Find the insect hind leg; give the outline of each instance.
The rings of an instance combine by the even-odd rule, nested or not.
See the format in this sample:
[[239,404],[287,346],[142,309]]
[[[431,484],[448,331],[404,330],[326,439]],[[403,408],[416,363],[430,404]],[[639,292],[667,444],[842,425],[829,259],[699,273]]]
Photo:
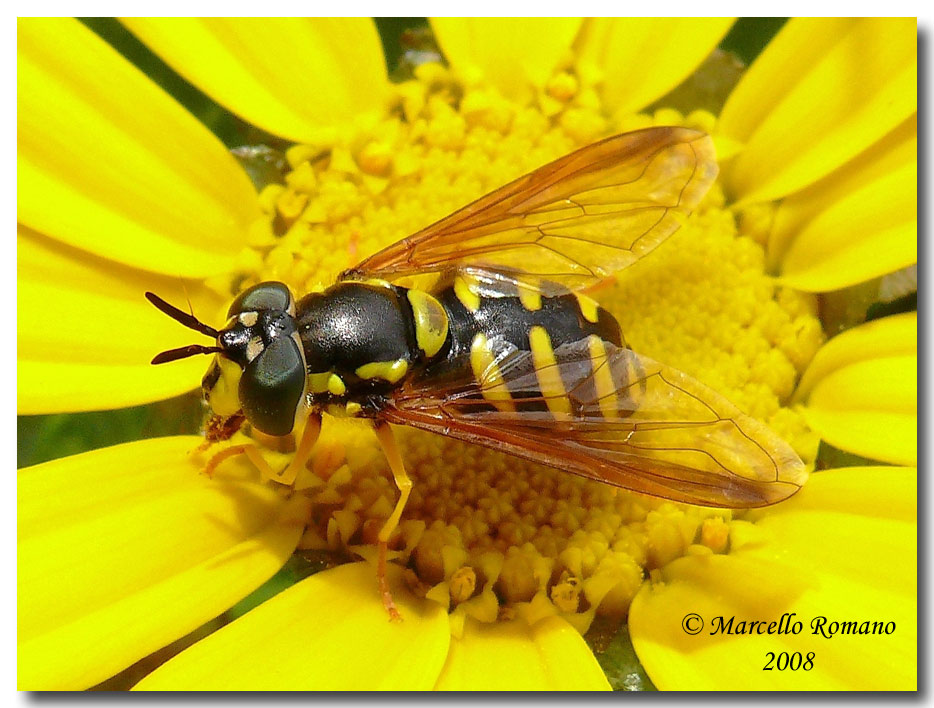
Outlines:
[[388,542],[398,525],[412,488],[412,482],[405,470],[403,461],[398,449],[392,429],[387,423],[379,422],[374,425],[375,433],[385,455],[400,495],[395,507],[378,534],[378,560],[377,575],[378,585],[384,605],[392,620],[400,620],[401,616],[394,603],[386,575],[386,567],[388,548]]

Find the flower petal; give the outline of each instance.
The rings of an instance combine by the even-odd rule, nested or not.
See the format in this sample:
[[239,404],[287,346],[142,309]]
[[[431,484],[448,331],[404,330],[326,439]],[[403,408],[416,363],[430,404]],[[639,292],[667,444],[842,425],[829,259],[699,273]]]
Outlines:
[[450,654],[436,686],[437,690],[453,691],[476,690],[488,691],[595,690],[609,690],[610,686],[593,654],[579,633],[561,618],[552,616],[530,626],[523,621],[482,624],[468,618],[462,638],[452,638]]
[[846,331],[829,340],[815,355],[801,379],[795,392],[794,401],[799,402],[806,399],[818,381],[832,372],[868,357],[879,357],[909,355],[917,352],[917,312],[908,312],[871,321]]
[[816,355],[803,377],[794,398],[804,403],[802,411],[810,427],[835,446],[871,458],[899,464],[914,464],[917,459],[917,313],[905,313],[870,322],[845,332],[830,340]]
[[462,74],[469,76],[478,72],[494,85],[504,96],[522,102],[528,98],[532,87],[541,88],[555,70],[559,62],[569,50],[581,24],[581,18],[431,18],[431,27],[445,56]]
[[204,276],[229,270],[246,238],[248,224],[259,215],[258,201],[250,181],[218,139],[119,54],[74,19],[19,19],[18,29],[18,218],[22,223],[66,243],[131,266],[184,277]]
[[899,464],[916,464],[917,457],[917,355],[881,358],[853,364],[829,375],[817,384],[802,412],[808,425],[824,439],[836,447],[873,459]]
[[382,110],[389,85],[381,44],[374,23],[368,18],[122,18],[123,23],[180,74],[230,110],[271,133],[296,141],[316,141],[322,128],[333,128],[358,118],[360,114]]
[[137,404],[174,396],[197,387],[207,363],[200,357],[161,367],[152,367],[149,362],[157,352],[191,343],[198,336],[156,310],[144,299],[144,291],[151,290],[183,307],[187,297],[195,312],[210,322],[223,313],[224,302],[197,281],[184,281],[112,263],[19,226],[17,235],[18,413],[28,414],[107,409]]
[[[793,499],[763,511],[743,543],[734,532],[730,555],[686,556],[662,569],[663,582],[644,585],[630,609],[630,631],[638,656],[659,690],[915,690],[917,651],[916,471],[896,468],[857,468],[819,472]],[[892,633],[820,635],[821,619],[826,632],[831,622],[894,622]],[[757,621],[778,623],[785,613],[794,613],[788,622],[802,622],[798,633],[751,629],[744,634],[738,623]],[[786,651],[789,661],[804,663],[812,652],[811,668],[794,670],[764,670],[771,652],[777,657]],[[687,634],[681,624],[697,629],[696,619],[685,620],[688,613],[697,613],[705,624],[698,635]],[[732,619],[732,633],[717,630],[719,617],[722,625]]]
[[747,145],[724,172],[728,185],[738,200],[745,203],[775,199],[806,187],[845,163],[887,134],[917,111],[917,23],[913,18],[791,19],[749,69],[724,106],[717,129],[724,134]]
[[287,589],[167,662],[137,685],[134,690],[425,690],[432,686],[447,654],[450,633],[447,615],[437,603],[415,599],[401,588],[399,567],[390,566],[394,595],[404,621],[390,622],[378,595],[374,567],[365,563],[355,563],[319,573]]
[[218,615],[273,575],[293,551],[302,532],[307,509],[299,497],[287,502],[269,488],[252,481],[256,474],[244,463],[228,463],[213,479],[206,478],[188,455],[200,440],[191,436],[137,442],[82,454],[21,470],[18,475],[18,681],[20,690],[81,689],[95,684]]
[[784,285],[807,291],[828,291],[850,286],[900,269],[917,262],[917,119],[915,115],[870,149],[824,179],[783,201],[777,212],[769,246],[769,256]]
[[733,24],[733,18],[593,18],[586,21],[576,44],[581,62],[599,70],[603,74],[602,97],[608,109],[621,114],[638,111],[676,87],[714,50]]

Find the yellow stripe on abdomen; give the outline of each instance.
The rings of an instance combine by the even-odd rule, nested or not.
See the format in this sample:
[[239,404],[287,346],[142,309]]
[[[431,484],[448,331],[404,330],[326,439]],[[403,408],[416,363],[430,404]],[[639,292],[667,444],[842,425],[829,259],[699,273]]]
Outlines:
[[471,343],[470,359],[473,376],[480,386],[483,397],[502,412],[515,413],[515,406],[511,395],[503,380],[502,374],[497,364],[495,355],[485,334],[477,333]]
[[587,321],[594,324],[598,323],[599,317],[598,303],[595,300],[581,293],[574,293],[582,317]]
[[464,307],[471,312],[476,312],[480,309],[481,299],[475,288],[475,282],[467,273],[460,272],[454,277],[453,287],[455,295]]
[[606,349],[605,343],[598,335],[589,335],[588,344],[593,370],[593,381],[600,410],[603,417],[608,420],[619,417],[619,404],[616,389],[616,384],[612,375],[611,368]]
[[549,334],[544,327],[537,325],[531,328],[529,332],[529,339],[533,363],[541,392],[549,410],[556,418],[571,417],[571,407],[554,353]]
[[534,312],[542,309],[542,294],[538,284],[531,278],[526,276],[517,278],[518,296],[523,307],[530,312]]

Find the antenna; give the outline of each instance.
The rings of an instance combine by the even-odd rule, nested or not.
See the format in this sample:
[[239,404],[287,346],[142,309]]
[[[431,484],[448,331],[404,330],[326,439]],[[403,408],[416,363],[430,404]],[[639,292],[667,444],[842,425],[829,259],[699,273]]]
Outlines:
[[183,325],[189,328],[212,338],[216,338],[219,334],[217,330],[201,322],[195,317],[171,305],[153,293],[147,291],[145,294],[146,298],[158,309],[162,312]]
[[[186,327],[213,338],[217,338],[219,334],[217,330],[201,322],[192,314],[188,314],[171,305],[155,294],[147,291],[144,295],[155,307],[168,316]],[[177,360],[200,354],[210,354],[224,351],[221,347],[195,344],[161,352],[153,358],[151,364],[160,364]]]
[[165,351],[160,353],[154,357],[151,363],[155,365],[169,362],[185,358],[199,354],[209,354],[224,351],[219,347],[210,347],[195,344]]

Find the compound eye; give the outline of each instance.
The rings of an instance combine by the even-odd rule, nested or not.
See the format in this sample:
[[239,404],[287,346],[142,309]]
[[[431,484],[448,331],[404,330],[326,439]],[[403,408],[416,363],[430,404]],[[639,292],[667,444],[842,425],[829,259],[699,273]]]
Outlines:
[[240,403],[246,418],[261,432],[276,436],[287,435],[292,431],[296,414],[304,393],[306,375],[304,362],[299,348],[292,337],[281,337],[272,342],[251,362],[246,366],[240,379],[238,391]]
[[228,319],[244,312],[270,310],[286,311],[291,315],[295,314],[294,300],[288,287],[281,282],[269,281],[252,286],[239,295],[229,307],[227,315]]

